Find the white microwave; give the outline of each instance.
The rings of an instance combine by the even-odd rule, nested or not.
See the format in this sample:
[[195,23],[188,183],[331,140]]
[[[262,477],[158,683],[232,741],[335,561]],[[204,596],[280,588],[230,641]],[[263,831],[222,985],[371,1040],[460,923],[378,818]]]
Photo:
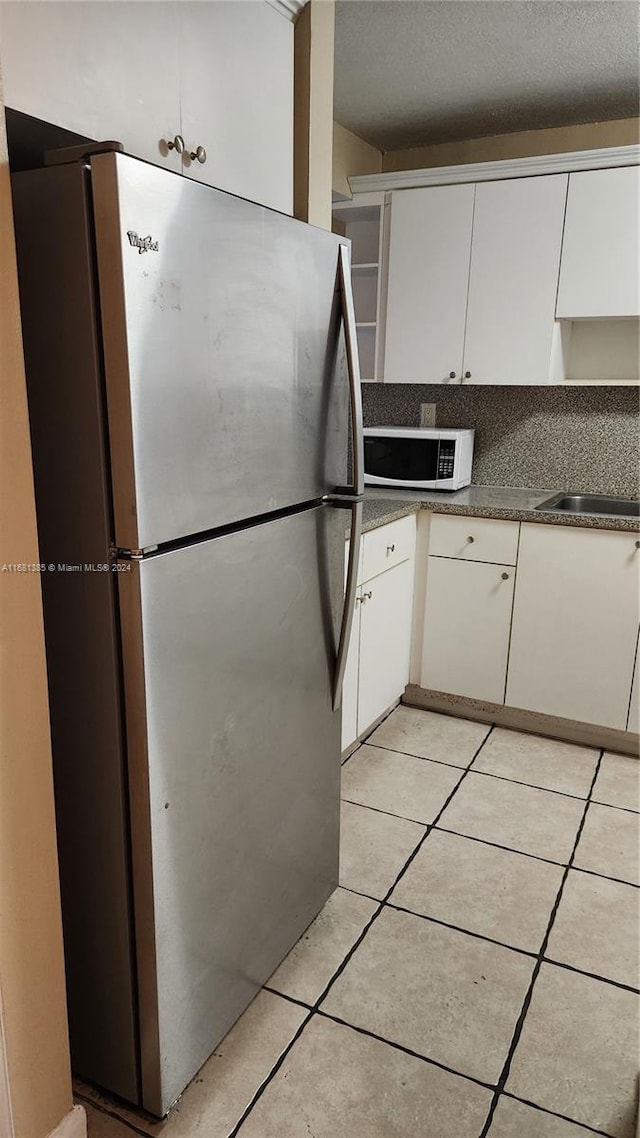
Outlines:
[[411,428],[397,427],[364,428],[364,457],[365,485],[418,489],[457,490],[470,484],[472,468],[474,429]]

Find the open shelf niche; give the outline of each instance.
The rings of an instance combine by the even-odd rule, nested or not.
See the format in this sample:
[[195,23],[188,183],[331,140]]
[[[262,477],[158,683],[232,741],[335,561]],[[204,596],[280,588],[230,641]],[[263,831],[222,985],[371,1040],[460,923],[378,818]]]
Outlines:
[[362,382],[377,381],[382,376],[381,295],[381,274],[385,196],[381,193],[363,193],[355,200],[335,203],[333,207],[334,231],[351,239],[351,257],[352,279]]

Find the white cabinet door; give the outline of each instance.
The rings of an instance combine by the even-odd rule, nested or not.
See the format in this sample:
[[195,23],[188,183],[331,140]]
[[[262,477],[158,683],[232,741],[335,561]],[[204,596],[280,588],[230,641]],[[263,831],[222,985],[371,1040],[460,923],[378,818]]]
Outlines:
[[363,599],[360,605],[360,644],[358,710],[358,734],[362,733],[401,696],[408,681],[410,656],[413,595],[413,561],[408,561],[383,573],[363,585],[359,592]]
[[449,559],[429,556],[428,560],[421,683],[424,688],[502,704],[504,699],[515,570],[510,566]]
[[627,730],[631,732],[640,732],[640,705],[639,692],[640,688],[639,673],[640,647],[636,652],[636,658],[632,685]]
[[626,726],[638,627],[640,551],[636,549],[634,534],[523,523],[521,530],[506,699],[509,706],[624,730]]
[[640,277],[638,271],[638,261],[640,253],[640,170],[637,166],[574,173],[570,175],[562,253],[557,312],[558,318],[570,319],[639,316],[640,312]]
[[355,607],[351,635],[344,676],[342,698],[342,751],[346,750],[358,737],[358,673],[360,629],[360,610],[361,606],[358,601]]
[[560,174],[482,183],[476,187],[464,356],[464,381],[477,384],[548,384],[568,175]]
[[391,198],[391,212],[385,346],[384,378],[386,382],[439,383],[460,381],[461,375],[475,186],[473,184],[395,191]]
[[[182,24],[181,63],[182,135],[185,142],[184,168],[192,177],[289,214],[292,210],[293,180],[293,24],[264,0],[198,0],[179,4]],[[200,144],[206,151],[206,163],[191,162],[189,156]]]
[[179,55],[179,3],[150,1],[146,3],[77,2],[36,2],[31,3],[13,2],[0,4],[0,49],[5,105],[93,139],[121,141],[129,153],[179,171],[180,159],[163,144],[180,132]]

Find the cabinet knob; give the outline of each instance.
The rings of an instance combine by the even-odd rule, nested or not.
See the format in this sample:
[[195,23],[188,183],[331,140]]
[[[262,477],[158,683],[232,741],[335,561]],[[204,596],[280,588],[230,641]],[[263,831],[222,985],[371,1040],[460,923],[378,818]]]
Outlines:
[[467,542],[470,544],[474,543],[475,539],[473,536],[469,535],[467,539]]
[[395,551],[395,544],[391,544],[386,547],[386,550],[387,556]]
[[506,572],[502,572],[501,576],[502,580],[508,580],[509,578],[509,574]]
[[640,540],[636,540],[635,543],[635,548],[638,550],[640,550]]
[[456,377],[456,372],[454,371],[450,371],[449,376],[450,379],[455,379]]
[[194,152],[189,152],[189,156],[192,161],[198,161],[198,163],[203,164],[206,162],[207,156],[205,148],[203,146],[199,145]]
[[184,141],[182,137],[178,133],[173,140],[166,140],[166,145],[168,150],[173,150],[175,149],[178,154],[182,154],[184,150]]
[[471,372],[469,371],[465,371],[464,374],[464,378],[466,379],[471,378]]

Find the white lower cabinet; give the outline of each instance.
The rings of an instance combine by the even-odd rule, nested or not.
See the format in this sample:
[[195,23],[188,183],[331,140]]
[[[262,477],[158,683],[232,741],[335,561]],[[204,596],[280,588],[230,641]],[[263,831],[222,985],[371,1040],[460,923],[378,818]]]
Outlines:
[[[353,623],[342,693],[342,748],[347,750],[402,694],[408,681],[411,644],[416,516],[411,516],[375,529],[364,535],[361,564]],[[403,557],[402,562],[393,564],[395,557]],[[366,582],[361,579],[365,573],[370,574]]]
[[344,676],[341,707],[342,713],[342,747],[343,751],[355,741],[358,735],[358,675],[360,628],[360,605],[356,603]]
[[[421,548],[417,580],[425,584],[417,605],[415,649],[419,659],[414,678],[423,689],[607,728],[637,732],[639,724],[640,543],[637,533],[434,514],[427,525],[429,543]],[[401,696],[408,681],[412,635],[416,526],[415,514],[364,535],[353,627],[345,677],[342,706],[342,746],[347,750]]]
[[501,704],[504,700],[515,572],[513,566],[429,556],[427,572],[421,687]]
[[510,706],[582,722],[626,730],[639,622],[638,574],[640,555],[634,534],[524,523],[521,530],[506,699]]
[[413,561],[407,561],[364,584],[361,589],[358,694],[358,734],[360,735],[402,695],[409,677],[413,588]]

